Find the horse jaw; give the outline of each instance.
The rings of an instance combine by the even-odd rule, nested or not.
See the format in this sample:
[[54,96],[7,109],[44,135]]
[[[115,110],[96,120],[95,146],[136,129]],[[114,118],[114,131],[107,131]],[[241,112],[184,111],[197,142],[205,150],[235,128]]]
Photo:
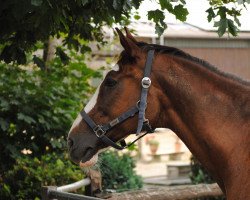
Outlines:
[[94,166],[98,161],[98,158],[99,154],[109,149],[111,147],[108,147],[101,149],[89,160],[83,163],[81,161],[79,164],[80,167],[82,168]]
[[83,163],[81,162],[80,161],[79,166],[82,168],[94,166],[97,162],[98,160],[98,153],[96,153],[91,159]]

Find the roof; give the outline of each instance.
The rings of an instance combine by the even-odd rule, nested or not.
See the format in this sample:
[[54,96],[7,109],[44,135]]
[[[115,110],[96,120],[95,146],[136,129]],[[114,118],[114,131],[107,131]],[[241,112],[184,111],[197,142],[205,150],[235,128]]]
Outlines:
[[[208,30],[192,25],[188,23],[167,23],[168,27],[164,32],[163,36],[169,38],[208,38],[219,39],[224,38],[225,39],[229,39],[228,35],[226,33],[223,37],[219,38],[219,37],[216,31],[212,30]],[[154,23],[150,22],[146,22],[136,21],[134,22],[133,22],[128,26],[130,29],[134,29],[136,34],[140,37],[146,37],[157,38],[158,36],[155,32],[155,30]],[[232,39],[250,39],[250,31],[240,31],[237,37],[229,37]]]

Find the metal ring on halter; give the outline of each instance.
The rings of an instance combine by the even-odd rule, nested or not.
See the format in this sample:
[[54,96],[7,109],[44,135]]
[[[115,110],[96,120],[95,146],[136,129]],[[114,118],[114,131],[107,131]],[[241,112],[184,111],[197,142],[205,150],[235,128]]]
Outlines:
[[[141,100],[137,101],[136,106],[139,110],[140,106],[140,101]],[[146,107],[147,109],[147,104]]]
[[140,101],[141,100],[137,101],[136,106],[139,110],[140,106]]
[[142,87],[146,89],[150,87],[151,83],[151,79],[148,77],[144,77],[141,82],[142,86]]
[[[104,135],[105,135],[106,131],[104,131],[100,125],[97,125],[94,130],[93,130],[95,134],[98,138]],[[99,133],[100,133],[100,134],[99,135]]]

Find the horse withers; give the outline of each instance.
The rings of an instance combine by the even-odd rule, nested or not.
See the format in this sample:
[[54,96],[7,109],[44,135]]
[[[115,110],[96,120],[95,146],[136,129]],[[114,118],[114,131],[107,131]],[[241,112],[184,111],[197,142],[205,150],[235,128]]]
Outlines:
[[[127,145],[116,145],[115,142],[123,142],[129,134],[138,132],[140,122],[150,122],[152,130],[159,127],[169,128],[175,132],[204,166],[212,175],[226,196],[228,200],[245,200],[250,199],[250,83],[220,71],[206,62],[190,55],[176,48],[139,42],[126,29],[126,37],[121,31],[117,29],[121,44],[124,48],[117,63],[117,68],[110,71],[105,78],[90,101],[74,122],[68,136],[68,143],[71,160],[83,167],[93,166],[98,160],[98,154],[109,146],[122,149]],[[150,70],[145,69],[148,65],[151,61]],[[146,82],[142,83],[145,78],[148,78]],[[151,59],[148,52],[152,52]]]

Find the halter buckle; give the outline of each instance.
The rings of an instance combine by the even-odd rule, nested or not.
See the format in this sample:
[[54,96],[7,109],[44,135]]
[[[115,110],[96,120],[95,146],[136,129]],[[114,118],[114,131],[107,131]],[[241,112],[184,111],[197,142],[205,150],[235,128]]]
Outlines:
[[100,125],[97,125],[93,130],[95,134],[98,138],[102,137],[106,132],[107,131],[104,131]]
[[151,83],[151,79],[148,77],[144,77],[141,82],[142,87],[146,89],[150,87]]

